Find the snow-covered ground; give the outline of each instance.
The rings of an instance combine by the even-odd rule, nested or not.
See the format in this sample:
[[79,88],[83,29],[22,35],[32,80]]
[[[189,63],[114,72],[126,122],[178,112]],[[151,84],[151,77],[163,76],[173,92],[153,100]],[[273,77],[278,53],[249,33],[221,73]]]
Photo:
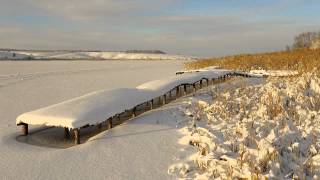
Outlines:
[[[31,126],[30,135],[26,138],[20,137],[20,129],[15,126],[15,119],[19,114],[53,104],[94,91],[111,88],[134,87],[145,82],[173,75],[178,70],[183,68],[183,62],[179,61],[17,61],[2,61],[0,65],[0,172],[2,179],[166,179],[170,178],[167,171],[168,166],[174,162],[175,155],[180,147],[177,142],[180,137],[175,127],[176,123],[179,119],[175,109],[171,109],[170,105],[163,110],[157,110],[143,115],[134,120],[93,137],[87,143],[65,149],[54,145],[63,142],[63,130],[55,128],[45,129]],[[55,147],[48,147],[51,143]]]
[[[0,62],[0,174],[5,179],[158,179],[195,178],[232,177],[249,176],[253,178],[271,177],[302,177],[306,175],[314,178],[319,168],[319,135],[318,131],[320,82],[318,77],[311,75],[300,78],[280,79],[276,78],[264,84],[263,78],[235,79],[221,85],[217,85],[197,92],[195,96],[191,95],[177,100],[158,109],[143,114],[112,129],[90,137],[86,143],[76,146],[69,145],[71,140],[64,140],[63,128],[31,127],[29,136],[21,136],[15,124],[16,117],[21,113],[57,103],[94,91],[117,88],[149,87],[149,83],[162,82],[153,80],[171,76],[183,68],[183,61],[4,61]],[[152,82],[138,86],[147,81]]]
[[161,54],[136,53],[116,52],[103,52],[105,51],[100,52],[70,51],[71,52],[65,51],[9,51],[0,51],[0,59],[9,60],[26,60],[30,59],[45,60],[74,60],[84,59],[85,60],[189,60],[194,59],[191,57],[179,55]]

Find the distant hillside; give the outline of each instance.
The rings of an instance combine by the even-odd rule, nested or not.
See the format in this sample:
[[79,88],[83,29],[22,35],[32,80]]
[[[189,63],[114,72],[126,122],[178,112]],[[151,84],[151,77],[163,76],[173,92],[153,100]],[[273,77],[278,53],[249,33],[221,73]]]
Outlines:
[[164,52],[159,51],[155,50],[147,51],[135,51],[135,50],[128,52],[116,52],[94,51],[36,51],[32,50],[24,51],[19,50],[17,51],[10,50],[8,51],[0,51],[0,60],[187,60],[194,59],[191,57],[178,55],[174,55],[164,54]]

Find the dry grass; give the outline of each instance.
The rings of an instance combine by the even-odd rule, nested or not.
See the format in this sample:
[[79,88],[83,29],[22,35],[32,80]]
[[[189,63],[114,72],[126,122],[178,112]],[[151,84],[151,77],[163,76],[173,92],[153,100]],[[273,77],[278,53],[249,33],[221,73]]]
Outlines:
[[252,54],[245,54],[241,55],[229,56],[218,58],[207,59],[191,62],[185,64],[188,69],[195,69],[202,68],[210,66],[219,66],[223,68],[230,69],[244,70],[259,69],[261,68],[267,70],[284,70],[282,69],[289,70],[297,70],[300,72],[306,72],[310,71],[316,67],[320,67],[320,49],[315,50],[305,49],[296,49],[296,50],[277,52],[270,53]]

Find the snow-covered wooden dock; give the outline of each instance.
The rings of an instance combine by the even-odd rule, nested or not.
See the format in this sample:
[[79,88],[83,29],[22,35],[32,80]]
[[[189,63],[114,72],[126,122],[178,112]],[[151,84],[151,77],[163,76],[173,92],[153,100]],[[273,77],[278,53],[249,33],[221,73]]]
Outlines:
[[118,118],[123,112],[130,112],[135,118],[137,107],[145,103],[151,110],[154,106],[155,99],[163,105],[169,102],[168,101],[169,97],[174,98],[190,93],[190,89],[194,92],[203,87],[208,85],[217,80],[222,80],[232,76],[250,76],[247,74],[227,70],[215,69],[216,70],[204,71],[200,71],[196,73],[187,73],[145,83],[135,88],[122,88],[98,91],[73,99],[57,104],[22,114],[17,118],[16,123],[18,126],[22,126],[22,131],[23,135],[28,135],[28,125],[41,125],[59,127],[64,127],[66,137],[69,137],[71,131],[73,132],[75,143],[80,145],[80,129],[87,127],[96,125],[100,127],[105,124],[109,129],[112,128],[113,123],[113,119]]

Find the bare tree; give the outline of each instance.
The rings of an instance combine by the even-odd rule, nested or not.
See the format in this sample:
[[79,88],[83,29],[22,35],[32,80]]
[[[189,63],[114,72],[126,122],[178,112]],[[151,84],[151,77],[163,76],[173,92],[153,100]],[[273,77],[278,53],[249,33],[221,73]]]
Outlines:
[[319,37],[319,33],[315,32],[306,32],[302,33],[295,37],[294,41],[293,48],[308,48],[313,44],[311,43]]

